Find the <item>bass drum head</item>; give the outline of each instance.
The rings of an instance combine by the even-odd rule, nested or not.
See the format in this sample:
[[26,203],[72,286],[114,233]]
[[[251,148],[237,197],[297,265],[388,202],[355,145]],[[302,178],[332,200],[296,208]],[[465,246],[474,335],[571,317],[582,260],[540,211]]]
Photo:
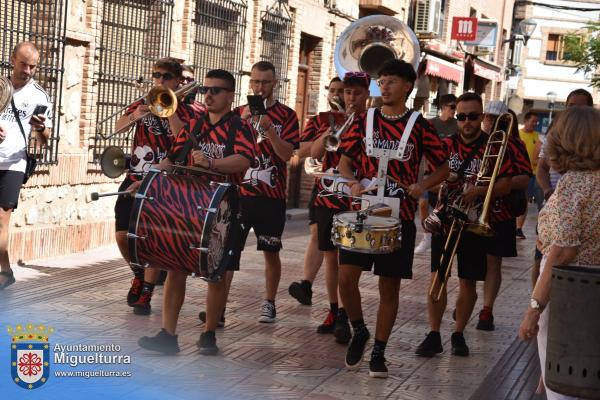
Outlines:
[[203,248],[207,248],[207,252],[201,252],[200,259],[200,268],[204,279],[208,281],[215,281],[220,279],[226,270],[233,257],[236,252],[233,246],[237,245],[238,240],[235,233],[237,232],[239,224],[239,199],[236,187],[230,184],[216,184],[218,185],[209,206],[215,212],[207,212],[205,217],[201,243]]

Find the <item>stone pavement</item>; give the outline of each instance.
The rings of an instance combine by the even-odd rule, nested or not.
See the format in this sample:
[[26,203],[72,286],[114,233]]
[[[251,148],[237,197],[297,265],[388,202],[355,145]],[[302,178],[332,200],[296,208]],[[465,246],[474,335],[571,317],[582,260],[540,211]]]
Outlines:
[[[537,380],[535,349],[515,341],[518,327],[530,295],[530,267],[534,238],[534,222],[531,215],[526,225],[527,240],[518,242],[519,257],[504,260],[502,287],[495,310],[496,332],[483,332],[475,329],[477,314],[481,307],[482,288],[479,284],[479,299],[474,316],[465,333],[472,356],[465,358],[450,356],[451,314],[457,291],[457,280],[453,277],[449,283],[449,306],[441,329],[445,352],[431,359],[417,358],[413,352],[428,331],[426,311],[426,294],[429,284],[429,255],[415,255],[413,279],[402,282],[399,313],[386,352],[390,376],[386,381],[368,377],[368,356],[357,373],[344,370],[345,347],[335,343],[332,336],[316,334],[316,327],[325,318],[328,304],[321,271],[314,286],[313,307],[299,305],[287,292],[288,285],[301,277],[304,251],[308,240],[307,220],[293,219],[286,227],[282,256],[283,272],[277,300],[277,321],[274,325],[257,323],[264,290],[263,256],[255,250],[255,239],[250,240],[243,255],[241,271],[235,275],[226,314],[226,327],[217,331],[218,343],[222,351],[216,358],[197,354],[196,342],[202,326],[197,316],[204,303],[206,284],[199,279],[189,279],[185,301],[178,327],[181,353],[175,356],[156,355],[139,348],[136,343],[141,335],[157,333],[161,326],[162,288],[156,289],[151,316],[135,316],[124,301],[131,277],[130,270],[119,256],[116,246],[15,267],[18,283],[0,294],[0,324],[15,324],[31,317],[56,328],[54,343],[117,343],[132,357],[133,377],[116,388],[127,399],[139,398],[135,382],[153,389],[144,395],[144,399],[231,398],[241,399],[252,398],[371,399],[375,398],[414,399],[529,398],[533,396],[531,383]],[[366,323],[374,335],[377,298],[377,279],[365,273],[361,280]],[[529,355],[512,364],[510,360],[525,353],[515,351],[517,345]],[[495,379],[494,371],[505,371],[502,378]],[[512,385],[510,390],[499,390],[501,385]],[[4,387],[6,379],[0,376],[0,387]],[[520,390],[515,390],[515,383],[520,380]],[[58,386],[58,378],[48,382]],[[365,354],[370,354],[371,341]],[[529,371],[527,376],[518,371]]]

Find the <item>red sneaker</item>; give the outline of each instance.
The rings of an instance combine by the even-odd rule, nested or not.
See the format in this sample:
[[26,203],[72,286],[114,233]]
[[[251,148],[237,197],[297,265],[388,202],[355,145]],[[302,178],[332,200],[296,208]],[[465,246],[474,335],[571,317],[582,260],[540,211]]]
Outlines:
[[131,286],[127,295],[127,304],[132,307],[134,303],[138,301],[141,293],[142,292],[143,280],[139,278],[135,277],[133,278]]
[[332,311],[330,310],[328,313],[326,318],[322,324],[318,326],[317,331],[317,333],[324,334],[329,334],[333,333],[335,329],[336,317]]
[[495,330],[494,319],[492,312],[490,309],[485,308],[480,311],[479,316],[479,320],[476,329],[486,331],[493,331]]

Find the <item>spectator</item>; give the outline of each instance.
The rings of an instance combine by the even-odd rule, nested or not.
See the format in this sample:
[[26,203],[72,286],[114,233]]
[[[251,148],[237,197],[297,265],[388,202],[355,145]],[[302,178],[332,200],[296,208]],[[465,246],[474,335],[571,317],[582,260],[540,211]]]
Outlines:
[[[538,350],[542,373],[545,374],[546,348],[548,337],[548,312],[546,307],[550,299],[552,266],[574,264],[591,267],[600,265],[600,227],[597,222],[600,218],[600,208],[597,203],[600,196],[600,112],[590,107],[576,106],[568,109],[558,117],[549,131],[545,150],[550,167],[563,175],[558,184],[555,191],[539,214],[539,243],[543,256],[540,276],[535,286],[529,306],[520,326],[519,335],[523,340],[530,340],[537,336]],[[551,391],[546,386],[546,395],[549,400],[571,398]],[[570,326],[564,328],[576,330],[578,326]]]

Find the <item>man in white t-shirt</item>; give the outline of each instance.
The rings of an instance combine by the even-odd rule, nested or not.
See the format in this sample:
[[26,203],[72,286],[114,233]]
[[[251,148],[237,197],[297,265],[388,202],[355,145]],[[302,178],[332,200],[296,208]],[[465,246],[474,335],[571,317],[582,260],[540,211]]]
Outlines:
[[[11,213],[17,206],[20,190],[23,182],[26,165],[26,156],[27,142],[31,136],[35,136],[40,143],[45,144],[50,134],[52,125],[51,116],[51,103],[48,95],[33,78],[41,54],[32,42],[20,42],[14,49],[11,56],[11,61],[13,69],[10,79],[14,88],[13,101],[0,115],[0,291],[15,282],[13,272],[10,266],[8,250],[9,224]],[[17,120],[17,116],[21,122],[22,131]],[[15,116],[13,106],[17,111]]]

